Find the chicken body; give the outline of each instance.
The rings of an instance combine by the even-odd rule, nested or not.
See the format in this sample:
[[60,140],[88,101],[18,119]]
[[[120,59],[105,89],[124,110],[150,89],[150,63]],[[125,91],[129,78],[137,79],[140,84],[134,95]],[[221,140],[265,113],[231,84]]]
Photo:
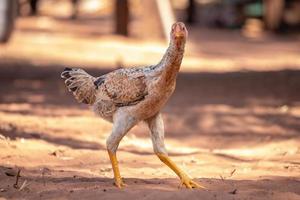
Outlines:
[[131,128],[141,121],[146,122],[149,127],[154,151],[163,163],[169,166],[180,178],[183,184],[189,188],[202,186],[193,181],[170,160],[167,154],[164,143],[164,126],[160,111],[174,91],[176,83],[176,79],[183,57],[185,44],[187,36],[187,31],[183,23],[179,22],[172,26],[170,43],[168,48],[162,59],[157,65],[124,69],[119,69],[96,78],[91,76],[81,69],[76,69],[66,68],[61,75],[65,80],[66,85],[78,101],[92,106],[94,111],[103,118],[113,123],[112,133],[107,140],[107,148],[114,173],[116,186],[121,188],[125,185],[120,175],[116,154],[118,146],[121,140]]
[[[111,78],[111,79],[98,86],[95,103],[93,105],[93,110],[102,117],[112,122],[115,115],[125,113],[138,120],[145,120],[151,117],[160,111],[160,110],[174,91],[175,87],[175,83],[173,80],[168,87],[164,86],[163,81],[159,76],[163,73],[158,68],[158,66],[148,66],[148,67],[124,69],[117,70],[105,76]],[[102,77],[98,78],[102,80]]]

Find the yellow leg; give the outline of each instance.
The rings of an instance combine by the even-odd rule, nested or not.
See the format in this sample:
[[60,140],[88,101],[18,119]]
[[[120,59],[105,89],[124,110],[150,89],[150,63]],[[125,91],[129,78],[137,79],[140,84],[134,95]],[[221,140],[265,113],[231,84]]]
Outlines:
[[184,185],[188,188],[198,188],[207,189],[203,186],[202,186],[194,181],[184,172],[179,168],[177,166],[167,155],[163,154],[157,154],[157,155],[161,161],[167,165],[169,167],[178,175],[181,180],[182,185]]
[[123,187],[127,185],[123,182],[123,181],[119,170],[117,158],[115,153],[108,152],[112,166],[113,172],[114,174],[115,184],[118,188],[122,188]]

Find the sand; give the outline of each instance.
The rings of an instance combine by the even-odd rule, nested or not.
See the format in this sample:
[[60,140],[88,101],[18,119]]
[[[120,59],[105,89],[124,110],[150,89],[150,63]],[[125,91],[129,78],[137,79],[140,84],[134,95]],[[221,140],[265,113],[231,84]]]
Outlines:
[[[118,152],[121,172],[128,186],[120,190],[113,185],[112,172],[105,146],[105,139],[110,134],[111,124],[95,116],[86,106],[80,105],[67,93],[61,80],[56,77],[62,66],[46,66],[40,67],[13,62],[1,63],[0,102],[0,196],[7,199],[182,199],[300,199],[299,126],[300,106],[297,102],[299,97],[296,91],[300,81],[298,72],[285,71],[281,72],[249,73],[197,74],[183,73],[179,75],[177,90],[163,112],[166,126],[166,142],[169,153],[176,163],[200,183],[207,187],[207,191],[198,189],[190,190],[180,187],[180,183],[175,174],[160,162],[153,152],[147,128],[142,124],[132,130],[122,141]],[[18,169],[21,176],[15,189],[14,186]],[[104,73],[99,69],[94,69],[95,73]],[[8,71],[15,71],[11,75]],[[293,83],[291,87],[285,85]]]
[[[153,64],[158,61],[167,45],[162,41],[150,41],[133,37],[128,39],[110,34],[112,30],[106,17],[102,18],[102,29],[97,28],[93,19],[73,22],[60,17],[51,17],[47,15],[34,18],[20,18],[10,44],[0,46],[0,199],[149,199],[203,199],[272,199],[293,200],[300,199],[300,98],[299,45],[292,39],[282,39],[270,38],[262,42],[246,40],[235,31],[190,29],[190,36],[187,47],[187,51],[178,80],[176,91],[162,112],[166,129],[166,144],[171,158],[193,178],[207,188],[207,190],[194,189],[190,190],[180,187],[180,182],[174,173],[160,162],[153,152],[147,128],[142,124],[132,130],[121,142],[118,153],[121,173],[128,186],[123,189],[116,188],[113,184],[111,168],[105,145],[105,141],[111,130],[111,124],[95,116],[87,106],[79,105],[67,91],[59,77],[61,70],[66,66],[81,66],[94,75],[99,75],[121,66],[127,67],[144,64]],[[15,186],[18,169],[21,174]]]

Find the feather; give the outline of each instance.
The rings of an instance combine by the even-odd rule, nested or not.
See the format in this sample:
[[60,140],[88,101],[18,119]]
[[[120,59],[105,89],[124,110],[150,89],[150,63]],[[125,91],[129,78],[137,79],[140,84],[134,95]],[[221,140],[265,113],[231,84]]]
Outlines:
[[83,103],[92,105],[95,102],[96,96],[95,97],[96,92],[96,88],[94,84],[94,82],[96,78],[90,75],[83,70],[81,69],[77,69],[65,68],[61,75],[62,78],[65,79],[65,83],[69,91],[72,92],[75,97],[78,101]]
[[135,104],[142,100],[148,94],[145,80],[145,76],[143,73],[139,73],[125,69],[121,69],[108,74],[107,73],[103,86],[105,89],[106,94],[110,97],[117,107],[118,106],[125,106]]

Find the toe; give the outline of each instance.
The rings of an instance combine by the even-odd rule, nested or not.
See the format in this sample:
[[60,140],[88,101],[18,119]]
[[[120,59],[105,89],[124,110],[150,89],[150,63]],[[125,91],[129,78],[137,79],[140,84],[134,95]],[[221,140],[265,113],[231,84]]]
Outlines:
[[118,181],[115,181],[115,185],[119,188],[123,188],[127,186],[122,180]]
[[192,189],[192,185],[191,185],[189,180],[182,180],[182,185],[186,186],[185,187],[190,189],[191,187]]
[[123,182],[122,181],[122,185],[121,183],[122,187],[124,187],[129,186]]
[[186,186],[188,189],[192,189],[193,188],[190,183],[187,183]]
[[185,185],[185,187],[190,189],[191,188],[197,188],[206,189],[205,187],[190,179],[183,179],[182,181],[182,185]]
[[207,188],[203,186],[194,181],[191,180],[191,186],[192,184],[193,188],[198,188],[205,189]]

